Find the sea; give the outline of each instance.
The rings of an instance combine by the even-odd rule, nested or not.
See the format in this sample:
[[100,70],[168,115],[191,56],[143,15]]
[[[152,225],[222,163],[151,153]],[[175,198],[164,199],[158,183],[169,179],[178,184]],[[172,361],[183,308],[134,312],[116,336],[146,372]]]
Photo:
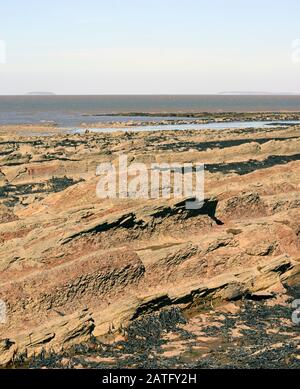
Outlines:
[[[207,112],[271,112],[300,111],[300,95],[294,95],[128,95],[64,96],[59,95],[39,96],[26,95],[22,96],[0,96],[0,125],[13,124],[36,124],[48,122],[55,122],[59,127],[70,128],[75,128],[83,123],[105,123],[113,121],[134,121],[153,122],[165,119],[175,119],[167,116],[161,118],[160,113],[180,113],[184,119],[184,113]],[[156,117],[134,116],[127,116],[126,113],[142,113],[146,112],[157,113]],[[121,116],[109,116],[120,113],[125,113]],[[240,124],[245,128],[245,123]],[[238,123],[234,124],[239,127]]]

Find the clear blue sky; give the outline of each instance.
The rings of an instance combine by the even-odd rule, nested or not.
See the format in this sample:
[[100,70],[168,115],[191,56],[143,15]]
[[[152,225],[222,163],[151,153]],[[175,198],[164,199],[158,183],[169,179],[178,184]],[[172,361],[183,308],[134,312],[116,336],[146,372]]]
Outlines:
[[63,94],[183,93],[188,94],[217,93],[221,91],[245,91],[300,92],[300,43],[296,41],[300,36],[300,0],[294,0],[99,0],[10,0],[1,3],[0,40],[5,41],[7,58],[5,63],[0,63],[0,94],[21,94],[30,91],[51,91]]

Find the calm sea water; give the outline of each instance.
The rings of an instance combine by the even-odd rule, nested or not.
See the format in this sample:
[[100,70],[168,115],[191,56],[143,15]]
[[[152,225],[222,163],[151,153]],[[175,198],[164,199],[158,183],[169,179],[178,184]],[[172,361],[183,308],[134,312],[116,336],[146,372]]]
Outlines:
[[[54,121],[60,126],[67,127],[78,126],[82,123],[107,122],[112,120],[125,121],[134,119],[129,117],[89,116],[83,115],[96,115],[125,112],[151,112],[160,113],[177,112],[181,113],[188,112],[246,112],[269,111],[300,111],[300,96],[235,96],[213,95],[185,96],[180,95],[172,96],[123,96],[0,96],[0,124],[38,123],[44,121]],[[137,117],[133,120],[146,121],[161,120],[160,116],[156,118]]]
[[[221,130],[230,128],[231,129],[261,128],[273,128],[286,126],[286,124],[295,124],[299,125],[300,121],[292,121],[276,122],[266,121],[262,122],[258,121],[234,121],[230,122],[218,123],[196,124],[181,124],[163,125],[159,125],[135,126],[130,128],[126,127],[110,128],[111,127],[103,128],[90,128],[89,130],[93,132],[104,132],[127,131],[132,131],[136,132],[145,131],[176,130],[187,130],[216,129]],[[82,128],[71,127],[67,132],[72,134],[77,133],[83,133],[87,130]]]

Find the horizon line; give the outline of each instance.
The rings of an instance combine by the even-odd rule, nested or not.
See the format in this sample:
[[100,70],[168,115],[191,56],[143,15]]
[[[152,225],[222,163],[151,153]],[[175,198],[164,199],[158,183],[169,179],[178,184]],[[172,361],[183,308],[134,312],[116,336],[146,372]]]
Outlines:
[[42,97],[75,96],[220,96],[224,97],[225,96],[300,96],[300,92],[291,93],[289,92],[278,92],[274,93],[270,92],[255,93],[247,92],[231,92],[209,93],[172,93],[111,93],[72,93],[45,93],[39,92],[41,93],[29,93],[7,94],[0,94],[0,97]]

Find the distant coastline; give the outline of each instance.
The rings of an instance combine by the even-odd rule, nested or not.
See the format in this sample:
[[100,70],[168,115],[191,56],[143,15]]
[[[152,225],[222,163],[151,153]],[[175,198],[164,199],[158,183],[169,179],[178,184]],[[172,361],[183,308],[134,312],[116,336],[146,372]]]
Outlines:
[[43,92],[44,91],[40,92],[29,92],[24,95],[31,96],[56,96],[56,94],[52,92],[45,92],[47,91]]
[[227,91],[223,92],[220,92],[219,95],[224,96],[297,96],[298,94],[299,93],[281,92],[277,92],[257,91]]

